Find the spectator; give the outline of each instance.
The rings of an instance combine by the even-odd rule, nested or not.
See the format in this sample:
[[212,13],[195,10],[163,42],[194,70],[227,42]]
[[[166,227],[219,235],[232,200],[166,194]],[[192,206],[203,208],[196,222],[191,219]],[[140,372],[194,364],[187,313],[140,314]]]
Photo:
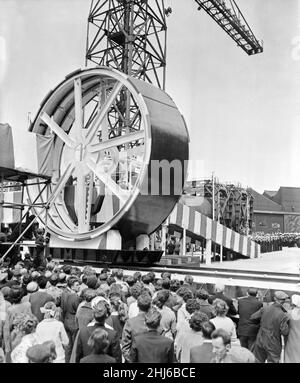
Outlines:
[[153,301],[153,305],[154,304],[161,315],[161,319],[160,326],[161,327],[163,331],[163,335],[167,337],[172,340],[174,340],[176,333],[176,317],[174,312],[167,306],[166,307],[166,302],[168,301],[170,294],[171,293],[167,290],[159,290],[156,297]]
[[215,355],[211,361],[211,362],[216,363],[255,363],[255,358],[253,354],[247,349],[242,347],[237,346],[231,348],[231,338],[230,334],[225,331],[226,330],[220,328],[215,330],[212,334],[212,340],[213,352]]
[[268,363],[279,363],[282,349],[282,342],[281,337],[287,337],[289,333],[289,318],[283,305],[288,296],[287,294],[282,291],[275,291],[274,298],[275,302],[267,307],[263,307],[255,313],[251,315],[250,320],[256,323],[260,321],[260,326],[254,348],[254,355],[259,362],[263,363],[267,360]]
[[56,306],[60,306],[61,302],[62,289],[60,289],[57,285],[59,281],[58,275],[56,274],[52,274],[49,279],[49,286],[46,290],[47,293],[52,296],[56,305]]
[[66,350],[66,362],[68,363],[70,359],[73,346],[75,339],[76,333],[78,329],[78,325],[75,318],[77,310],[79,303],[79,298],[78,293],[80,284],[78,278],[74,277],[70,277],[67,282],[67,287],[65,291],[63,291],[61,298],[62,320],[64,324],[67,334],[69,338],[69,343]]
[[57,356],[56,355],[55,345],[53,341],[48,341],[41,344],[37,344],[28,348],[26,355],[28,359],[28,363],[53,363]]
[[189,363],[190,359],[190,351],[191,347],[203,344],[203,338],[201,330],[202,330],[201,323],[208,321],[208,316],[200,311],[194,312],[189,321],[189,327],[185,332],[181,331],[176,341],[176,352],[177,360],[181,363]]
[[139,309],[139,314],[132,318],[128,319],[123,329],[122,338],[122,351],[125,361],[130,361],[130,355],[133,339],[135,336],[148,330],[147,326],[145,324],[145,315],[151,307],[151,298],[149,294],[145,293],[139,296],[137,300],[137,304]]
[[97,296],[92,302],[92,307],[94,312],[94,316],[95,322],[92,322],[88,325],[80,330],[78,334],[77,341],[74,345],[75,357],[75,362],[78,363],[81,359],[90,354],[92,350],[90,344],[89,346],[88,341],[94,330],[98,328],[102,329],[106,331],[108,335],[108,339],[109,343],[107,349],[107,354],[113,358],[119,363],[121,362],[121,354],[120,343],[116,331],[111,328],[110,326],[106,326],[105,323],[110,314],[109,305],[105,299],[99,300]]
[[236,328],[234,323],[230,318],[226,316],[228,311],[228,307],[225,301],[217,298],[213,302],[213,307],[215,311],[216,315],[216,317],[210,320],[214,325],[217,330],[219,329],[223,329],[224,330],[230,335],[231,339],[231,343],[235,343],[239,344],[239,340],[237,338],[236,332]]
[[88,289],[83,290],[82,293],[83,302],[80,303],[77,309],[75,318],[76,320],[77,325],[79,329],[86,327],[94,318],[94,313],[92,309],[91,304],[92,300],[96,297],[96,291],[92,289],[86,288]]
[[250,316],[264,306],[257,298],[257,289],[253,288],[249,288],[247,292],[247,297],[241,298],[238,301],[238,307],[239,321],[237,330],[240,342],[242,347],[245,347],[251,350],[253,349],[259,326],[250,321]]
[[229,297],[224,294],[225,288],[226,287],[222,284],[216,284],[215,287],[215,294],[207,299],[210,304],[213,304],[214,300],[218,298],[219,299],[221,299],[226,302],[226,303],[228,307],[228,316],[235,316],[237,315],[237,311],[233,303],[233,300]]
[[213,349],[211,336],[214,330],[215,330],[215,326],[210,321],[206,321],[201,323],[201,331],[203,339],[203,340],[202,344],[195,346],[191,347],[190,352],[190,363],[210,363],[213,357]]
[[28,363],[28,359],[26,355],[27,350],[33,345],[37,344],[37,340],[35,332],[38,321],[35,316],[31,314],[27,315],[28,314],[22,314],[22,318],[20,319],[19,326],[20,332],[22,336],[21,340],[11,352],[11,359],[12,363]]
[[37,281],[38,287],[38,291],[35,292],[30,295],[29,301],[31,305],[31,309],[33,314],[35,315],[39,322],[43,319],[43,315],[40,310],[41,307],[44,307],[45,303],[52,301],[54,302],[54,297],[49,294],[46,292],[47,278],[42,275],[38,277]]
[[106,350],[109,344],[108,334],[107,331],[101,328],[96,328],[92,333],[88,340],[88,346],[92,349],[91,353],[80,360],[80,363],[116,363],[116,359],[106,354]]
[[140,295],[142,291],[142,290],[139,284],[134,284],[129,290],[130,295],[127,299],[128,308],[128,317],[131,318],[132,318],[138,315],[139,314],[139,310],[137,302],[137,300]]
[[145,313],[145,323],[149,331],[146,331],[142,333],[135,335],[132,346],[130,352],[129,361],[133,362],[144,363],[170,363],[174,362],[174,342],[166,337],[160,334],[160,331],[158,331],[161,319],[161,314],[157,310],[152,308]]
[[289,333],[285,347],[284,354],[284,363],[300,363],[300,295],[293,294],[291,298],[292,307],[293,307],[289,315],[290,318],[289,323]]
[[201,288],[201,289],[195,291],[195,296],[200,306],[199,310],[207,315],[209,319],[213,319],[211,318],[215,317],[215,312],[211,304],[209,303],[208,302],[209,295],[207,291],[205,289]]
[[41,312],[44,314],[44,318],[37,326],[36,331],[37,343],[43,343],[47,341],[53,341],[55,345],[56,357],[53,361],[55,363],[65,363],[65,347],[69,344],[69,339],[62,322],[58,320],[60,315],[59,311],[56,306],[54,302],[48,302],[41,308]]
[[[177,296],[181,298],[182,299],[177,302],[178,306],[180,303],[181,305],[177,312],[177,332],[181,327],[182,323],[183,323],[190,319],[192,312],[190,314],[186,309],[186,302],[194,297],[192,291],[186,287],[181,287],[177,292]],[[198,303],[198,308],[199,310],[200,306]]]

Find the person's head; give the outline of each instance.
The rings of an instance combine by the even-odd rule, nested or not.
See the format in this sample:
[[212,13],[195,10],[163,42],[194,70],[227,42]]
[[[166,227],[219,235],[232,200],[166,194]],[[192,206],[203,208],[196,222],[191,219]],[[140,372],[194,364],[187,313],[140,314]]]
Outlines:
[[191,298],[193,299],[189,299],[186,301],[186,305],[185,307],[186,311],[190,314],[192,314],[196,311],[200,309],[200,303],[196,300],[198,299]]
[[225,301],[221,299],[215,299],[212,306],[213,306],[214,310],[215,310],[216,316],[226,316],[227,313],[229,308]]
[[81,296],[85,302],[86,301],[88,303],[92,301],[97,295],[96,291],[93,289],[91,289],[87,288],[83,290]]
[[68,265],[64,265],[62,268],[62,270],[65,274],[70,275],[72,270],[72,266]]
[[151,306],[151,297],[148,293],[144,293],[140,295],[139,296],[137,299],[137,305],[140,311],[145,312],[147,312]]
[[44,230],[42,228],[38,228],[36,232],[37,232],[37,235],[43,235],[44,234]]
[[116,282],[116,280],[113,276],[109,276],[107,279],[107,283],[109,286]]
[[27,274],[23,275],[22,280],[22,284],[23,286],[27,286],[32,280],[32,279],[31,275],[30,275],[26,273]]
[[67,282],[67,286],[72,290],[77,293],[79,291],[80,285],[79,279],[76,277],[72,277],[68,278]]
[[130,288],[131,287],[135,284],[135,278],[134,280],[133,276],[127,276],[126,281],[126,282]]
[[291,297],[291,303],[294,308],[300,308],[300,295],[296,294],[293,294]]
[[39,276],[37,279],[37,283],[40,289],[45,289],[48,281],[48,279],[43,275]]
[[281,291],[276,291],[274,294],[274,301],[282,305],[285,303],[285,302],[289,297],[285,292]]
[[151,284],[152,283],[154,283],[155,279],[155,273],[153,272],[148,272],[147,275],[149,276]]
[[56,286],[59,280],[57,273],[53,273],[55,274],[52,274],[49,280],[49,282],[52,286]]
[[59,272],[61,273],[58,273],[58,281],[61,285],[62,284],[66,283],[66,279],[67,275],[63,272]]
[[39,286],[38,286],[37,282],[33,281],[29,283],[26,287],[27,293],[29,293],[30,294],[35,292],[38,291]]
[[162,290],[162,286],[163,280],[161,279],[157,279],[156,283],[155,284],[155,290],[157,291]]
[[55,343],[52,341],[46,341],[46,342],[29,347],[27,351],[26,350],[26,355],[29,363],[51,363],[55,360],[57,356],[56,352]]
[[95,289],[97,285],[98,281],[97,277],[93,274],[92,274],[88,276],[86,281],[85,284],[89,287],[87,288],[94,289]]
[[152,303],[160,309],[162,308],[169,298],[170,294],[171,293],[167,290],[159,290],[157,294]]
[[177,295],[182,298],[184,302],[186,302],[190,299],[194,299],[192,298],[194,297],[192,292],[188,287],[184,286],[181,286],[176,292]]
[[19,283],[21,282],[22,274],[20,269],[18,268],[14,270],[13,271],[13,279],[19,282]]
[[209,320],[208,316],[204,313],[200,311],[195,311],[192,315],[189,321],[190,328],[197,332],[201,331],[202,329],[202,323],[203,323]]
[[44,306],[40,308],[40,310],[44,315],[44,319],[50,319],[55,318],[53,319],[58,319],[60,314],[58,309],[54,302],[47,302]]
[[247,291],[247,293],[249,296],[256,297],[258,292],[259,291],[255,288],[249,288]]
[[160,324],[161,318],[162,317],[158,310],[154,308],[150,308],[146,314],[145,315],[145,323],[149,329],[156,329],[158,328]]
[[184,283],[192,285],[190,284],[192,284],[194,280],[192,276],[190,275],[186,275],[184,279]]
[[196,290],[195,295],[196,298],[203,300],[207,300],[209,296],[208,292],[204,289],[202,288],[198,290]]
[[172,281],[171,279],[170,286],[170,291],[175,292],[180,288],[180,281],[177,279],[173,279]]
[[122,269],[118,269],[115,274],[115,277],[119,280],[123,280],[123,274],[124,274]]
[[104,324],[106,319],[109,317],[110,313],[110,309],[109,304],[104,298],[100,297],[95,297],[91,302],[91,306],[93,310],[94,314],[94,318],[98,323],[103,325]]
[[131,288],[130,286],[129,292],[132,297],[136,299],[138,298],[141,293],[142,289],[141,288],[138,284],[134,284]]
[[20,322],[20,328],[24,335],[27,335],[32,333],[35,332],[38,323],[38,319],[32,314],[24,314]]
[[201,331],[204,339],[206,339],[210,340],[212,334],[215,329],[215,327],[213,323],[209,321],[206,321],[201,323]]
[[135,279],[135,282],[140,281],[141,281],[142,276],[141,272],[138,271],[133,274],[133,278]]
[[91,348],[93,353],[95,354],[99,354],[104,353],[109,344],[108,333],[104,329],[100,328],[96,328],[92,333],[88,340],[87,345]]
[[215,293],[223,293],[225,290],[225,285],[220,283],[217,283],[215,286]]
[[171,282],[169,278],[164,278],[162,281],[162,288],[166,290],[169,290],[170,288],[170,282]]
[[151,281],[151,279],[148,274],[142,276],[142,281],[145,285],[149,285]]
[[231,338],[229,333],[223,329],[217,329],[213,331],[211,335],[212,339],[213,352],[218,358],[222,359],[230,349],[231,345]]
[[23,297],[24,293],[22,287],[14,285],[11,289],[10,296],[10,302],[13,304],[19,304],[21,301]]
[[161,279],[166,279],[166,278],[171,280],[171,278],[172,276],[170,272],[164,272],[162,273],[161,274]]
[[107,281],[108,275],[105,273],[100,273],[99,277],[98,277],[100,282],[103,283]]

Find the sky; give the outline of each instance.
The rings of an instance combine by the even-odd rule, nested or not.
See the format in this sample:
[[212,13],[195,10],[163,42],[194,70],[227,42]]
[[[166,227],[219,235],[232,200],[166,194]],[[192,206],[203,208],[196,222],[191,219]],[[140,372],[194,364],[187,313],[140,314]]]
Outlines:
[[[267,190],[276,190],[281,186],[300,186],[300,5],[300,0],[236,0],[250,26],[258,39],[264,41],[264,53],[249,57],[203,10],[199,12],[195,0],[166,0],[165,4],[174,10],[168,19],[167,68],[166,91],[173,99],[186,120],[190,137],[190,159],[198,163],[189,176],[200,179],[210,177],[212,173],[222,182],[239,183],[245,187],[249,186],[260,192]],[[87,20],[90,4],[90,0],[0,0],[0,122],[10,124],[13,130],[16,166],[36,170],[35,135],[28,132],[28,117],[33,118],[46,94],[52,89],[69,73],[84,66]]]

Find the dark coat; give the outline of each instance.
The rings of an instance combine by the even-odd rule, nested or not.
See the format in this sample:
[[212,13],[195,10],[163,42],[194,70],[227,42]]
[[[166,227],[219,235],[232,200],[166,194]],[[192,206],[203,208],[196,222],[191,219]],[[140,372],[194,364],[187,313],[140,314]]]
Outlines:
[[262,308],[255,313],[251,315],[250,320],[256,322],[260,320],[260,327],[257,336],[256,341],[256,345],[264,349],[268,352],[274,355],[280,356],[282,348],[281,335],[285,337],[289,334],[289,318],[285,309],[278,303],[276,302],[271,305]]
[[213,357],[214,357],[213,350],[212,342],[205,342],[201,345],[197,346],[191,348],[190,353],[190,363],[210,363]]
[[164,336],[159,334],[156,330],[149,330],[145,332],[135,336],[132,345],[130,355],[130,362],[147,363],[174,363],[174,341]]
[[88,325],[94,318],[94,312],[91,307],[91,303],[90,302],[86,302],[80,307],[76,314],[76,322],[79,329],[80,330]]
[[262,307],[263,307],[263,303],[256,298],[252,296],[248,296],[238,300],[238,306],[239,322],[237,331],[239,336],[256,337],[259,327],[260,326],[250,321],[251,315],[257,311]]
[[75,332],[78,330],[78,326],[75,317],[76,313],[79,303],[79,298],[77,294],[66,289],[66,290],[63,291],[61,298],[62,320],[64,324],[66,330],[71,332]]
[[85,357],[80,360],[80,363],[116,363],[116,362],[115,358],[113,358],[106,354],[91,354]]
[[208,301],[211,305],[216,298],[221,299],[224,301],[225,301],[229,308],[227,315],[230,316],[238,315],[237,314],[237,312],[233,303],[233,300],[222,293],[220,292],[219,292],[214,295],[209,297],[208,300]]
[[29,300],[31,307],[32,312],[37,318],[39,322],[43,320],[44,319],[44,315],[40,310],[40,308],[44,306],[46,303],[51,301],[53,302],[55,301],[53,297],[45,291],[38,291],[36,292],[31,294]]
[[124,356],[125,360],[130,360],[130,351],[132,346],[133,338],[139,334],[148,331],[148,328],[145,323],[145,314],[144,312],[140,312],[137,316],[129,319],[125,324],[122,335],[122,352]]
[[75,360],[77,364],[83,357],[89,355],[92,351],[88,344],[88,340],[93,331],[97,328],[100,328],[106,331],[108,335],[108,339],[109,343],[108,347],[104,352],[115,359],[117,363],[121,363],[122,359],[120,344],[116,331],[106,327],[96,322],[93,326],[88,326],[79,330],[76,348],[76,353]]

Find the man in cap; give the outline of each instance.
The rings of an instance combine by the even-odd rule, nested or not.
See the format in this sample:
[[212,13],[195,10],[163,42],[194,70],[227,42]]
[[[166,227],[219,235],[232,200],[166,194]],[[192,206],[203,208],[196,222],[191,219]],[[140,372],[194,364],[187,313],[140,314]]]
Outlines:
[[247,347],[250,351],[255,342],[256,337],[258,330],[258,326],[249,320],[251,315],[263,307],[263,303],[257,299],[257,289],[253,288],[249,288],[247,292],[247,296],[242,298],[238,299],[238,310],[239,318],[238,329],[237,329],[239,337],[240,342],[242,347]]
[[276,291],[274,295],[274,303],[268,306],[262,308],[255,313],[251,315],[250,320],[255,322],[260,320],[260,326],[253,351],[256,358],[259,362],[263,363],[267,360],[268,363],[279,363],[282,349],[282,343],[281,336],[287,337],[289,332],[289,318],[283,305],[289,297],[284,291]]

